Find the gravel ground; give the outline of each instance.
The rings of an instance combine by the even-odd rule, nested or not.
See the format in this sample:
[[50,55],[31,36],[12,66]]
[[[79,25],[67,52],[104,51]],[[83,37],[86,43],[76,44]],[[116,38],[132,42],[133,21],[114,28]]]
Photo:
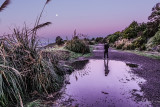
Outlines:
[[[144,92],[144,96],[143,97],[148,99],[152,103],[154,107],[160,107],[160,60],[153,59],[143,56],[135,55],[137,54],[121,51],[119,50],[109,49],[109,60],[116,60],[120,61],[127,62],[139,65],[139,67],[135,69],[136,68],[132,69],[133,73],[134,73],[143,78],[146,80],[146,83],[140,86],[143,92]],[[94,59],[103,59],[104,54],[103,45],[96,45],[95,48],[99,50],[97,51],[93,51],[93,56],[89,58]]]

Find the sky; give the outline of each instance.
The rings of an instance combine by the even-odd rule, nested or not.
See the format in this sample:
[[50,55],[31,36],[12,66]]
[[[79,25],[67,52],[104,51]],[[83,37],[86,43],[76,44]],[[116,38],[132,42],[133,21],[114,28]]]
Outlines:
[[[160,2],[159,0],[51,0],[45,9],[41,20],[40,23],[49,22],[47,21],[52,22],[52,25],[48,26],[44,28],[40,29],[38,35],[41,37],[53,39],[57,36],[60,36],[64,38],[72,36],[75,29],[76,29],[77,33],[87,34],[89,38],[93,37],[102,36],[104,37],[108,35],[117,31],[120,31],[127,27],[131,22],[135,20],[139,23],[146,22],[148,21],[148,17],[151,13],[151,9],[156,3]],[[28,27],[32,28],[38,15],[39,15],[46,0],[11,0],[11,4],[2,12],[0,14],[0,35],[11,33],[12,33],[13,29],[13,28],[17,27],[21,28],[24,24],[25,22]],[[0,4],[2,4],[4,0],[0,0]]]

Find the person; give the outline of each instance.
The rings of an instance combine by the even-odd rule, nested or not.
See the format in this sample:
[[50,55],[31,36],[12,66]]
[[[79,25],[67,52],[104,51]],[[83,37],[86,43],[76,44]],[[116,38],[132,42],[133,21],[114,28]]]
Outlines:
[[105,75],[106,77],[109,73],[109,67],[108,66],[109,60],[107,58],[107,64],[105,59],[104,62],[105,71]]
[[109,45],[110,44],[106,43],[104,45],[104,60],[106,57],[106,53],[107,55],[107,59],[108,57],[108,53]]

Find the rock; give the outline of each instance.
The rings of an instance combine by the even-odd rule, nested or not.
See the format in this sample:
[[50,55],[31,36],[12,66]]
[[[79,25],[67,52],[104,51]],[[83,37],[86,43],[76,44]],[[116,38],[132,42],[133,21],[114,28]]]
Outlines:
[[109,93],[102,91],[103,94],[109,94]]
[[65,81],[65,84],[70,84],[70,82],[69,81]]

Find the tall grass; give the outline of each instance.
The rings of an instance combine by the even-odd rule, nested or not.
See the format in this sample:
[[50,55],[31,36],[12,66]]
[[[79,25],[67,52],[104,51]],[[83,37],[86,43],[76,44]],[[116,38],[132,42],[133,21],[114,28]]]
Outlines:
[[[59,76],[56,72],[54,68],[55,66],[53,62],[54,62],[54,57],[52,57],[46,58],[50,60],[45,60],[44,56],[42,54],[43,52],[38,50],[39,41],[37,38],[37,30],[48,25],[52,23],[48,22],[40,24],[39,23],[43,13],[45,6],[52,0],[47,0],[36,22],[34,27],[32,29],[28,29],[25,25],[22,29],[19,29],[15,28],[12,35],[2,36],[0,39],[0,106],[4,107],[12,105],[19,106],[23,107],[25,98],[29,97],[31,93],[36,92],[40,94],[47,94],[51,92],[57,91],[62,83],[63,77]],[[6,0],[4,4],[0,7],[0,11],[1,11],[9,4],[9,0]]]
[[38,50],[37,45],[38,47],[38,40],[34,34],[31,30],[27,30],[26,26],[25,28],[20,31],[19,29],[14,29],[14,33],[11,35],[6,36],[1,38],[0,43],[0,60],[1,58],[0,65],[0,100],[1,98],[0,103],[1,106],[5,106],[9,104],[9,102],[16,104],[18,103],[20,106],[20,101],[24,99],[24,95],[26,95],[35,91],[39,93],[45,93],[47,94],[51,92],[57,91],[60,86],[58,85],[63,83],[62,82],[63,78],[58,75],[54,70],[54,66],[52,62],[54,62],[54,58],[47,58],[51,60],[50,61],[46,61],[41,54],[42,52]]
[[10,3],[10,0],[5,0],[4,2],[0,7],[0,12],[4,10]]

